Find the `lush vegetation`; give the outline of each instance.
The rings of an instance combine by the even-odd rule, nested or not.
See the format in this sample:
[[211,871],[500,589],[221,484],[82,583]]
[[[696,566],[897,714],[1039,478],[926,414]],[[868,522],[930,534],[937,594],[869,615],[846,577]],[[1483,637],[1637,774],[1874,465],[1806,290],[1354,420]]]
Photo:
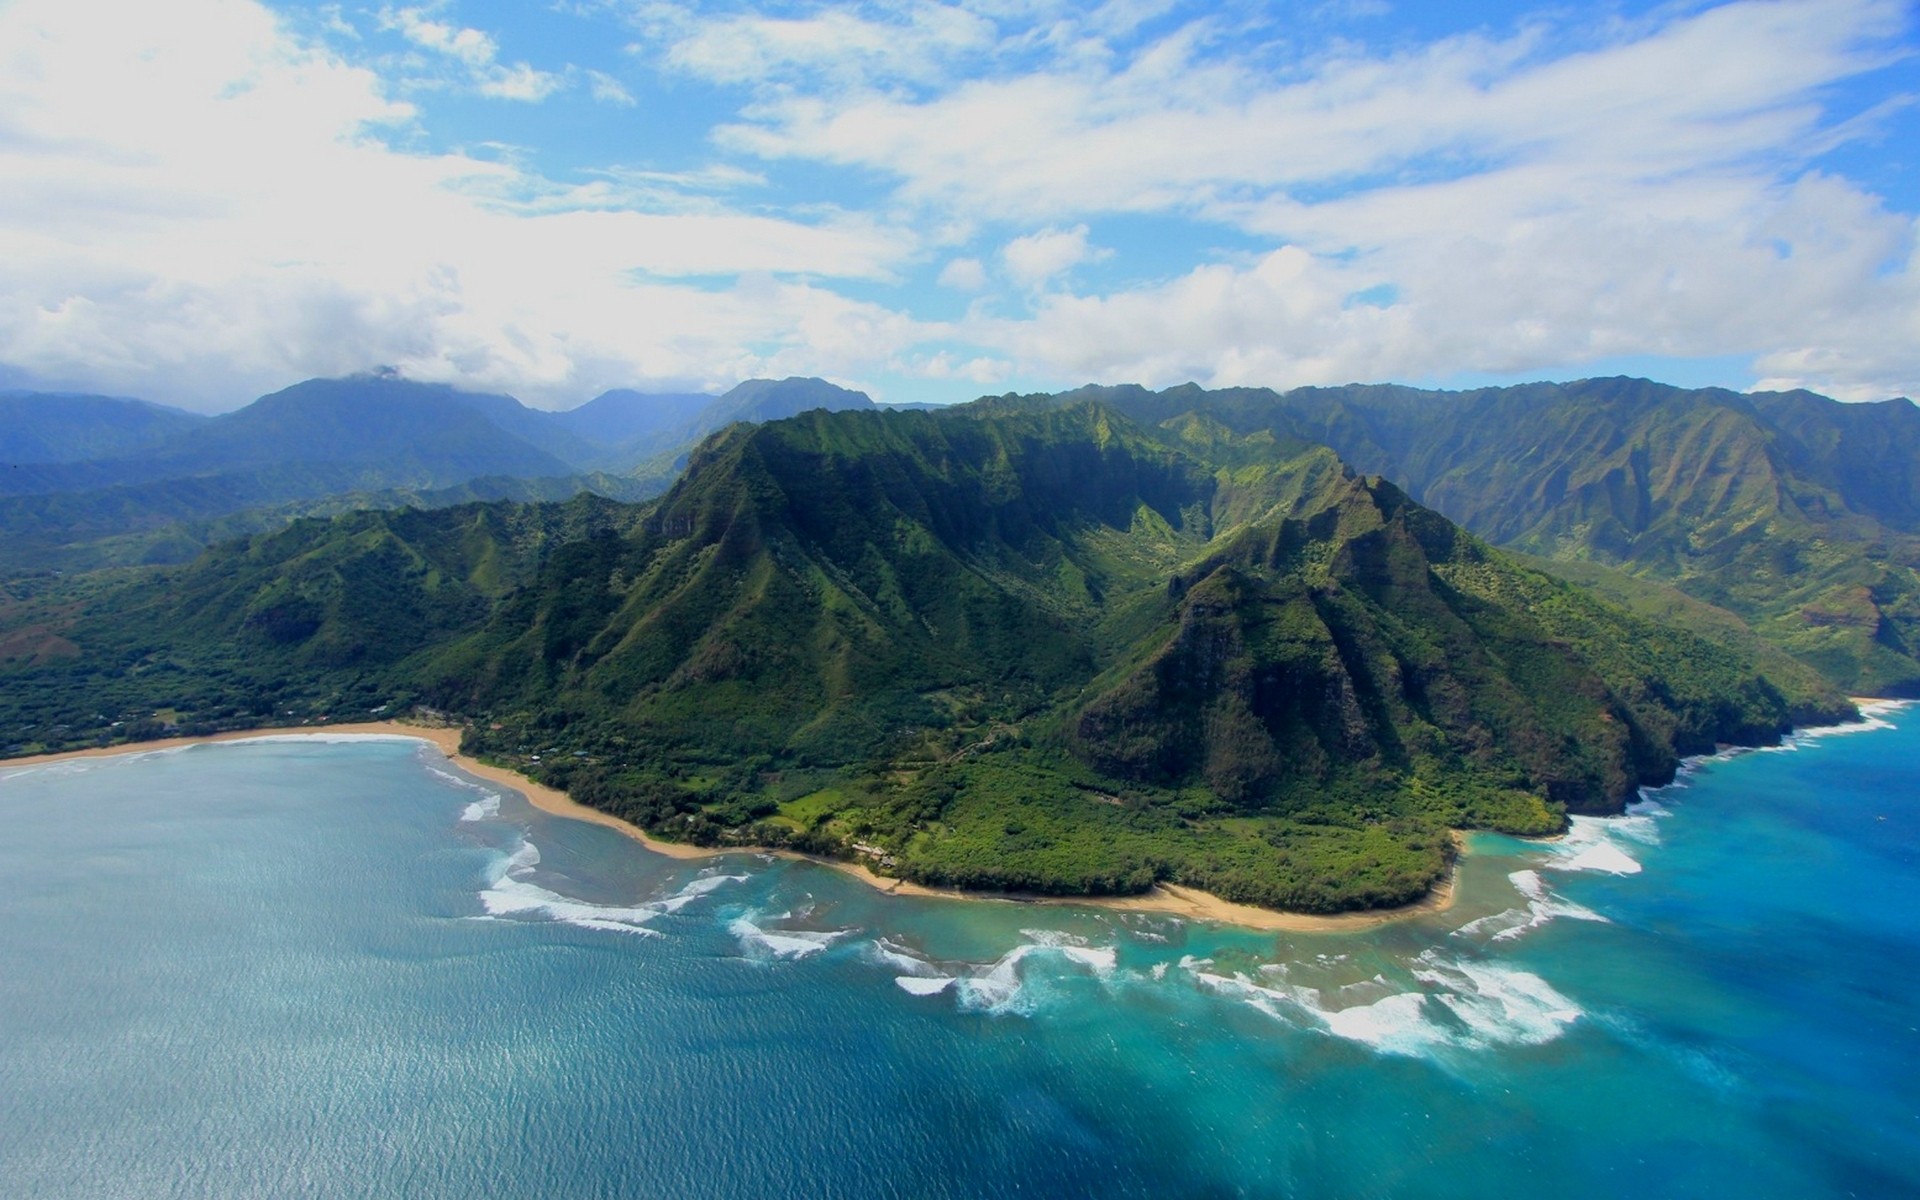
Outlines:
[[1920,695],[1920,409],[1904,399],[1878,404],[1842,404],[1804,392],[1747,396],[1716,389],[1684,390],[1630,378],[1445,393],[1381,385],[1301,389],[1281,395],[1262,389],[1095,389],[1058,398],[1068,404],[1093,394],[1140,419],[1154,421],[1198,410],[1243,435],[1261,433],[1325,443],[1358,467],[1394,478],[1420,500],[1495,543],[1562,563],[1605,565],[1674,587],[1743,619],[1767,640],[1855,694]]
[[641,507],[582,496],[563,504],[486,504],[308,519],[159,572],[18,584],[0,616],[0,737],[15,752],[183,731],[435,709],[468,719],[467,745],[666,836],[704,843],[774,844],[863,858],[882,871],[933,884],[1075,894],[1138,891],[1166,879],[1254,903],[1320,912],[1406,902],[1447,870],[1454,826],[1551,833],[1570,811],[1616,811],[1638,786],[1670,779],[1677,756],[1722,741],[1769,742],[1795,722],[1842,716],[1849,706],[1809,672],[1737,631],[1705,636],[1603,600],[1494,551],[1383,481],[1356,475],[1327,449],[1190,411],[1144,426],[1103,405],[1004,400],[942,413],[820,412],[715,434],[668,495]]

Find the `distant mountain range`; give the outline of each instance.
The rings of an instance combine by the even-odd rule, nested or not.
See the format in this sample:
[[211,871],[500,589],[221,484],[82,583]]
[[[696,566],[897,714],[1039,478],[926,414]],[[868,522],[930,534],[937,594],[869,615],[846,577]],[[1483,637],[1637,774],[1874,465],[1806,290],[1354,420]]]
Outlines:
[[335,380],[309,380],[217,417],[204,417],[124,398],[16,392],[0,395],[0,572],[33,567],[74,568],[182,560],[218,537],[276,527],[293,515],[393,504],[420,504],[479,497],[535,500],[590,490],[616,499],[641,499],[666,487],[687,450],[706,434],[737,420],[770,420],[817,408],[872,408],[869,397],[816,379],[751,380],[719,396],[611,391],[568,413],[530,409],[513,398],[371,374]]

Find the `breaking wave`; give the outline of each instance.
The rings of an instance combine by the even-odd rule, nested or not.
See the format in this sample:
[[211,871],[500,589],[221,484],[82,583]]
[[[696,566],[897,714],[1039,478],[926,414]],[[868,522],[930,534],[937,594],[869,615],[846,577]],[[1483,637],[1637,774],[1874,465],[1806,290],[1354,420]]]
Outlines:
[[[1397,990],[1382,976],[1356,984],[1326,990],[1287,982],[1284,969],[1261,974],[1281,976],[1257,982],[1241,971],[1229,975],[1206,969],[1205,959],[1181,964],[1202,987],[1226,998],[1237,999],[1277,1020],[1362,1045],[1381,1053],[1420,1058],[1445,1050],[1471,1050],[1544,1044],[1557,1038],[1585,1013],[1578,1005],[1535,974],[1510,966],[1445,957],[1430,949],[1416,959],[1412,975],[1421,990]],[[1342,1003],[1354,992],[1378,997],[1362,1003]]]
[[1046,960],[1086,971],[1103,980],[1111,977],[1117,968],[1117,947],[1090,945],[1084,938],[1054,930],[1022,929],[1024,941],[990,963],[936,963],[882,936],[868,945],[868,954],[879,964],[895,972],[894,983],[903,990],[918,996],[931,996],[951,991],[961,1009],[993,1015],[1032,1015],[1041,1000],[1035,986],[1044,982],[1033,974],[1029,963]]
[[1553,894],[1537,871],[1524,869],[1509,874],[1508,879],[1527,902],[1526,908],[1512,908],[1468,922],[1453,932],[1452,936],[1468,938],[1484,937],[1491,941],[1512,940],[1562,917],[1606,924],[1609,918],[1593,910]]
[[1619,875],[1639,874],[1643,869],[1641,863],[1617,844],[1613,836],[1615,825],[1624,820],[1646,820],[1651,827],[1651,818],[1599,818],[1575,816],[1570,819],[1570,830],[1561,839],[1549,846],[1550,856],[1545,866],[1555,870],[1604,872]]
[[733,919],[727,926],[750,956],[777,959],[797,959],[820,952],[852,930],[767,929],[756,922],[754,913]]
[[671,895],[633,905],[599,904],[559,894],[523,878],[540,863],[540,854],[533,842],[523,840],[512,852],[502,856],[492,873],[489,885],[478,894],[487,918],[543,919],[584,928],[649,936],[658,933],[647,926],[661,915],[674,912],[723,885],[747,878],[739,875],[704,875],[687,883]]

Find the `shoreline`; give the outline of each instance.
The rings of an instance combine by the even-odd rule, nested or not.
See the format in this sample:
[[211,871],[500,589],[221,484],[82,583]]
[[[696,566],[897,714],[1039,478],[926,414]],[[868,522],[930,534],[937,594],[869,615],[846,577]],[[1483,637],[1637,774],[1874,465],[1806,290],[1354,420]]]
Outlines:
[[31,767],[69,761],[141,754],[200,745],[292,737],[358,736],[399,738],[427,742],[465,773],[520,793],[533,807],[549,815],[605,826],[635,841],[652,852],[677,860],[694,860],[736,853],[766,854],[815,864],[836,871],[883,893],[921,898],[1094,908],[1202,921],[1267,932],[1351,932],[1450,909],[1457,895],[1458,855],[1465,853],[1465,836],[1455,830],[1456,858],[1444,878],[1422,899],[1400,907],[1327,915],[1284,912],[1235,903],[1193,888],[1160,883],[1146,893],[1130,896],[1052,896],[936,888],[876,873],[864,864],[774,847],[738,846],[708,848],[658,840],[630,822],[575,801],[564,792],[532,780],[509,768],[490,765],[459,753],[459,727],[417,725],[387,721],[234,730],[210,735],[177,737],[0,760],[0,779],[10,767]]

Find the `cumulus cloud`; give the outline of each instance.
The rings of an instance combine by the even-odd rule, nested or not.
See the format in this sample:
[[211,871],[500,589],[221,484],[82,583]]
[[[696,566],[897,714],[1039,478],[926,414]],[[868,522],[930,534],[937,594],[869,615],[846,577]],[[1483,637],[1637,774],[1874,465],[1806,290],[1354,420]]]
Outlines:
[[632,95],[618,79],[606,73],[595,70],[587,70],[585,74],[587,78],[591,94],[595,100],[624,107],[633,107],[636,103]]
[[[751,374],[914,377],[995,387],[1107,381],[1292,384],[1568,369],[1611,357],[1745,357],[1761,381],[1863,398],[1920,390],[1920,272],[1915,219],[1822,157],[1910,118],[1884,81],[1847,90],[1910,52],[1911,12],[1898,0],[1745,0],[1594,21],[1558,9],[1513,28],[1379,46],[1310,31],[1367,6],[1327,5],[1283,29],[1262,6],[1216,6],[1196,18],[1173,0],[782,3],[723,11],[656,0],[627,7],[639,38],[619,73],[521,63],[444,2],[355,11],[409,50],[382,58],[328,8],[298,32],[255,0],[180,0],[168,6],[13,0],[0,20],[0,363],[47,378],[207,405],[229,404],[296,378],[392,362],[413,373],[567,402],[610,384],[709,385]],[[604,104],[594,121],[631,121],[632,138],[558,179],[534,169],[539,153],[452,142],[420,108],[450,89],[507,99]],[[694,97],[710,128],[676,129],[677,158],[649,139],[671,118],[654,96]],[[950,305],[967,292],[968,315],[950,323],[914,315]],[[565,19],[606,19],[607,5],[585,5]]]
[[507,65],[498,61],[499,46],[493,35],[475,28],[457,26],[434,18],[435,7],[384,8],[377,14],[381,26],[396,31],[414,45],[447,58],[464,68],[467,83],[481,95],[493,98],[538,103],[565,85],[564,75],[540,71],[524,62]]
[[887,79],[930,80],[942,77],[953,63],[988,50],[999,36],[994,22],[962,6],[923,2],[898,5],[825,8],[794,17],[754,13],[704,17],[697,10],[661,8],[652,11],[656,35],[668,44],[666,60],[673,68],[711,80],[730,83],[816,77],[847,83]]
[[1023,286],[1038,287],[1081,264],[1111,257],[1111,250],[1090,245],[1088,227],[1082,224],[1068,230],[1048,229],[1013,239],[1003,247],[1001,255],[1009,275]]
[[[1758,0],[1586,30],[1533,23],[1509,36],[1476,33],[1378,53],[1344,42],[1286,72],[1221,44],[1221,29],[1200,20],[1123,52],[963,80],[924,96],[880,89],[774,93],[720,135],[729,146],[775,161],[792,158],[890,174],[900,200],[932,209],[1056,227],[1007,246],[1008,273],[1028,287],[1074,262],[1062,220],[1149,214],[1211,224],[1310,255],[1283,290],[1273,289],[1281,252],[1085,297],[1056,296],[1026,324],[981,326],[995,345],[1017,348],[1027,369],[1070,377],[1241,380],[1276,383],[1557,367],[1617,354],[1752,355],[1769,378],[1860,391],[1915,388],[1912,327],[1920,296],[1911,262],[1914,222],[1851,182],[1810,168],[1815,157],[1872,130],[1901,99],[1849,118],[1828,113],[1829,88],[1905,56],[1909,13],[1895,0]],[[1268,322],[1223,307],[1214,318],[1150,316],[1176,294],[1206,312],[1209,295],[1261,305]],[[1353,309],[1348,296],[1385,285],[1397,297],[1385,314]],[[1317,308],[1299,308],[1310,279]]]
[[575,400],[599,387],[643,381],[726,382],[771,363],[799,368],[799,346],[825,363],[890,352],[911,339],[911,323],[816,284],[778,278],[888,280],[912,247],[912,238],[863,216],[826,212],[801,221],[707,205],[692,211],[645,211],[619,181],[563,187],[498,161],[395,150],[416,115],[373,74],[290,36],[267,9],[244,0],[185,0],[165,6],[115,6],[112,15],[70,0],[23,0],[0,10],[0,110],[9,132],[0,146],[0,361],[37,375],[206,407],[228,406],[294,379],[391,363],[417,376],[514,389],[536,399]]
[[976,292],[986,287],[988,281],[985,267],[979,259],[970,257],[952,259],[943,268],[938,278],[941,285],[961,291]]

